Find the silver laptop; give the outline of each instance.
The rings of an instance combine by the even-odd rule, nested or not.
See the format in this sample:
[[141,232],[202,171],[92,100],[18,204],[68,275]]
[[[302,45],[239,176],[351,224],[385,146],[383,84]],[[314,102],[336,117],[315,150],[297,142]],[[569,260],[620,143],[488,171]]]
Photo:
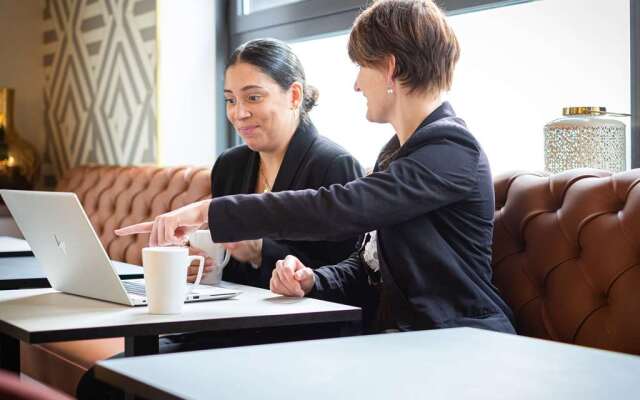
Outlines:
[[[38,261],[44,270],[53,288],[63,292],[118,303],[133,306],[147,305],[143,279],[121,280],[107,255],[75,193],[5,190],[0,190],[1,195]],[[187,302],[203,301],[229,298],[239,295],[239,291],[214,286],[200,285],[185,298]]]

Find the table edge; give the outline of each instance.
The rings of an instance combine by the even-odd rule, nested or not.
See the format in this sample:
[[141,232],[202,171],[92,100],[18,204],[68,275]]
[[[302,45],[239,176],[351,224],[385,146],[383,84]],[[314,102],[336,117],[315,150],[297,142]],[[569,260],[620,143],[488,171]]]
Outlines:
[[28,343],[35,344],[48,342],[123,337],[180,333],[192,331],[207,331],[216,332],[240,329],[251,329],[318,324],[361,322],[362,318],[362,311],[359,307],[354,309],[323,311],[277,315],[242,316],[218,319],[208,319],[185,321],[156,322],[132,325],[117,325],[102,327],[35,331],[30,332],[0,320],[0,332],[7,334]]

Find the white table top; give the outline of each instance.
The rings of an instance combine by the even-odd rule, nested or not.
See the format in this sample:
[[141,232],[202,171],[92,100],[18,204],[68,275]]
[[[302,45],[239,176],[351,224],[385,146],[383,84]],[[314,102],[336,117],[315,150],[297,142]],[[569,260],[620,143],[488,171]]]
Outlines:
[[0,236],[0,253],[26,252],[31,251],[31,249],[26,240],[16,238],[8,236]]
[[361,320],[361,313],[359,308],[308,298],[299,299],[282,297],[267,290],[224,282],[224,286],[241,290],[241,294],[232,299],[185,304],[182,313],[177,315],[149,315],[147,307],[132,307],[60,293],[52,289],[29,289],[0,291],[0,331],[23,341],[33,343],[60,340],[173,333],[201,330],[224,330],[314,323],[356,321]]
[[293,397],[309,400],[332,399],[430,399],[637,399],[640,392],[640,357],[525,337],[467,328],[363,336],[168,354],[98,361],[96,376],[131,393],[154,399],[245,399],[276,400]]

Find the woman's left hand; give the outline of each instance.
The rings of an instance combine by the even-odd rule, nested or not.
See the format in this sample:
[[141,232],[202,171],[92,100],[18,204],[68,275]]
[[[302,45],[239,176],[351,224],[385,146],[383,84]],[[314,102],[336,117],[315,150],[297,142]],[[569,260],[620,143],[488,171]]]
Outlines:
[[189,234],[208,221],[208,211],[211,200],[202,200],[202,201],[190,204],[164,214],[157,216],[153,222],[146,222],[128,226],[115,230],[116,235],[121,236],[145,233],[150,233],[149,242],[149,246],[183,245],[186,241]]
[[245,241],[224,243],[224,246],[233,258],[241,262],[250,262],[255,269],[259,268],[262,262],[262,246],[263,242],[261,238],[257,240],[249,240]]
[[315,283],[315,275],[312,269],[307,267],[297,258],[291,255],[287,255],[284,260],[278,260],[275,265],[270,282],[270,290],[274,293],[286,296],[303,297],[311,291]]

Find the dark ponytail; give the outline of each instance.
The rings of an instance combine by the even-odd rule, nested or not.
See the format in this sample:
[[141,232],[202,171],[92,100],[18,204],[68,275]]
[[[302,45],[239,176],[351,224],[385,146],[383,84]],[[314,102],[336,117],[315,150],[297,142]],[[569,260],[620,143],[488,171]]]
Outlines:
[[231,66],[240,62],[243,62],[254,66],[273,79],[284,91],[288,90],[294,82],[299,82],[303,87],[304,98],[300,106],[300,118],[301,122],[309,122],[308,112],[315,106],[319,95],[318,89],[310,85],[307,85],[304,70],[300,61],[287,44],[277,39],[256,39],[247,42],[241,45],[232,53],[226,66],[225,71]]

